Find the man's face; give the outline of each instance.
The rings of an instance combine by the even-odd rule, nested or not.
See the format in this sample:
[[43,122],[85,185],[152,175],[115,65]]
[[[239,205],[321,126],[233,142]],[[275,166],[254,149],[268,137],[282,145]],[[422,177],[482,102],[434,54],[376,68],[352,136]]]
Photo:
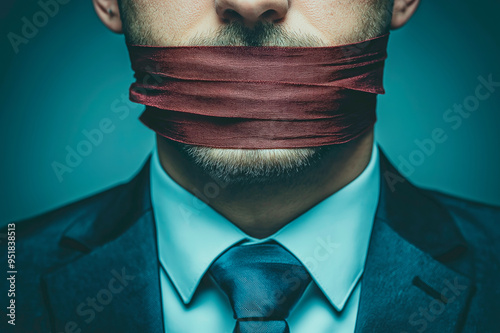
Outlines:
[[239,45],[258,46],[263,45],[286,46],[330,46],[359,41],[377,36],[389,27],[392,5],[392,0],[167,0],[121,0],[121,13],[127,38],[130,43],[163,46],[192,45]]
[[[264,46],[331,46],[360,41],[380,35],[388,30],[391,18],[392,0],[120,0],[120,13],[127,42],[133,44],[164,46],[222,45]],[[171,143],[179,146],[185,156],[213,177],[229,182],[245,184],[255,182],[259,183],[293,179],[321,160],[328,153],[343,148],[334,146],[287,149],[222,149]]]

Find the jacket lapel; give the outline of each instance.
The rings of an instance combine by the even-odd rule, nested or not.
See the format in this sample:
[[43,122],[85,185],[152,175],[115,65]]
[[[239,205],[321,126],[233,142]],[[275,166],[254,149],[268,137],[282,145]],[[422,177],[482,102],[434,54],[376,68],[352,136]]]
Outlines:
[[[459,332],[467,311],[468,303],[474,292],[474,284],[471,279],[449,268],[451,262],[464,261],[467,248],[462,236],[445,209],[407,182],[381,154],[381,194],[369,247],[363,278],[355,332]],[[149,160],[139,174],[130,183],[123,185],[118,194],[106,207],[105,211],[90,209],[66,230],[60,244],[70,251],[80,251],[81,255],[69,263],[45,274],[41,280],[47,305],[51,314],[52,327],[58,332],[79,330],[98,333],[117,332],[129,333],[144,332],[163,332],[163,314],[160,296],[159,269],[154,221],[149,192]]]
[[[106,207],[106,211],[96,214],[95,210],[90,210],[68,229],[61,240],[61,246],[83,252],[76,260],[45,274],[42,278],[42,287],[51,316],[51,323],[56,332],[76,331],[101,333],[114,332],[130,333],[143,332],[163,332],[163,316],[160,295],[159,266],[158,261],[154,220],[149,199],[149,163],[147,163],[137,177],[131,182],[119,188],[120,191]],[[120,233],[116,234],[115,229],[120,229]]]
[[381,187],[380,200],[375,219],[362,281],[360,301],[355,333],[366,332],[459,332],[466,315],[468,303],[474,292],[474,285],[471,279],[449,268],[446,263],[458,260],[464,260],[467,249],[462,236],[445,209],[407,182],[390,164],[381,153]]

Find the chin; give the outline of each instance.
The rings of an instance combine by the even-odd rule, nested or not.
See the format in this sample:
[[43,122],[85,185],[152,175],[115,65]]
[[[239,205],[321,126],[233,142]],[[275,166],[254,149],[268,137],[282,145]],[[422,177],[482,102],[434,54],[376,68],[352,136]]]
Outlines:
[[323,159],[327,151],[333,150],[331,146],[285,149],[225,149],[188,145],[184,145],[183,149],[189,159],[211,177],[228,184],[236,184],[267,183],[290,181],[305,173],[309,169]]

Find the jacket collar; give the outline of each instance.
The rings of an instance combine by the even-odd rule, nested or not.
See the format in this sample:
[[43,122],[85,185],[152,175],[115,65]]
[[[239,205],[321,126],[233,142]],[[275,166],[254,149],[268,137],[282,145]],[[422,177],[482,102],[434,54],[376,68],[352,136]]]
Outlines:
[[[390,164],[381,151],[381,194],[369,247],[363,279],[356,328],[356,332],[422,331],[428,328],[441,332],[457,332],[474,289],[470,279],[448,268],[445,262],[460,259],[467,250],[465,241],[447,211],[433,200],[405,180]],[[122,185],[115,195],[105,191],[97,201],[105,210],[97,206],[78,217],[64,233],[60,245],[83,253],[77,259],[44,275],[42,285],[55,329],[64,331],[66,325],[74,325],[95,332],[119,331],[124,332],[163,332],[163,314],[160,296],[159,268],[155,229],[149,189],[149,159],[132,182]],[[94,297],[98,305],[92,304]]]
[[467,248],[467,244],[453,220],[447,209],[429,194],[415,187],[396,170],[383,153],[381,153],[381,189],[379,205],[376,214],[376,218],[386,223],[403,238],[438,260],[449,260],[464,253]]
[[446,264],[458,260],[464,260],[467,247],[463,237],[446,209],[428,195],[412,185],[398,173],[383,154],[381,154],[381,193],[369,247],[361,289],[361,293],[355,332],[445,332],[459,332],[466,316],[468,303],[475,289],[471,280],[449,268]]

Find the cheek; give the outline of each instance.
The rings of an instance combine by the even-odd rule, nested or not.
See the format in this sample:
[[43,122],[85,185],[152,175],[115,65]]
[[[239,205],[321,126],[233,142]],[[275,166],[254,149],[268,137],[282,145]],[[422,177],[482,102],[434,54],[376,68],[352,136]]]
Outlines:
[[160,37],[163,43],[169,44],[172,42],[177,42],[182,41],[184,36],[189,36],[191,31],[195,29],[202,22],[214,11],[213,6],[213,0],[132,0],[134,3],[134,9],[137,19],[145,23],[151,30],[155,39]]
[[374,5],[378,0],[298,0],[294,3],[296,8],[302,15],[305,20],[327,39],[328,44],[335,45],[351,41],[366,21],[363,17],[369,7]]
[[197,25],[207,15],[213,10],[213,0],[167,0],[169,1],[161,0],[153,0],[157,2],[161,8],[161,11],[172,27],[178,31],[176,32],[186,31]]

